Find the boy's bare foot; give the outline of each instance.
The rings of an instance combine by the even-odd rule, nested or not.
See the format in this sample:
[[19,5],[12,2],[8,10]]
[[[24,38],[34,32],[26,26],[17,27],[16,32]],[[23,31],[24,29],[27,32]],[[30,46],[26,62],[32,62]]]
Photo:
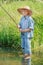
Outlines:
[[28,59],[30,58],[30,55],[24,55],[26,56],[23,58]]
[[25,59],[29,59],[30,57],[31,56],[27,56],[26,58],[25,56]]

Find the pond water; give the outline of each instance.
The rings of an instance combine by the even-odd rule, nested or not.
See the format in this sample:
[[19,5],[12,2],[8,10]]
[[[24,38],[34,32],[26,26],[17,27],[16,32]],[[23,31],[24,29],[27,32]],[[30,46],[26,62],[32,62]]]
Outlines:
[[[18,56],[16,54],[16,57],[14,53],[0,53],[0,65],[24,65],[22,62],[23,61],[25,61],[21,59],[23,59],[22,55]],[[37,54],[32,54],[31,65],[43,65],[43,54],[41,54],[39,55],[40,54],[35,55]],[[28,65],[26,63],[25,65]],[[27,61],[26,60],[26,62],[27,62]]]
[[[23,54],[19,53],[17,55],[17,51],[16,53],[14,52],[8,51],[4,51],[0,50],[0,65],[29,65],[31,64],[26,64],[30,61],[28,60],[24,60],[23,58]],[[38,49],[37,52],[32,53],[31,59],[30,63],[32,64],[30,65],[43,65],[43,51],[41,52],[40,53]],[[28,61],[28,62],[27,63],[27,61]]]

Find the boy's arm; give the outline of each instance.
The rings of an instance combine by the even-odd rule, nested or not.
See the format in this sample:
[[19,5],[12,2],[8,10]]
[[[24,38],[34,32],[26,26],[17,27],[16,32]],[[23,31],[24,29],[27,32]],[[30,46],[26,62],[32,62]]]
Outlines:
[[33,29],[27,28],[29,29],[23,29],[25,30],[21,29],[20,28],[20,32],[29,32]]
[[24,29],[20,29],[20,32],[29,32],[33,29],[29,28],[27,29],[22,30]]

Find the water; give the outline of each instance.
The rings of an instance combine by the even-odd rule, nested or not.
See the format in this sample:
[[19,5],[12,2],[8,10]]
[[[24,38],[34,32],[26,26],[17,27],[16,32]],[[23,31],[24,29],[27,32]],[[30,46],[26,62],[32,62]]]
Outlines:
[[[30,61],[26,60],[24,60],[23,57],[23,55],[18,55],[16,54],[15,56],[15,53],[11,52],[0,51],[0,65],[29,65],[26,63]],[[31,55],[33,56],[30,58],[32,58],[31,61],[31,65],[43,65],[43,52],[42,54],[36,53],[38,54],[35,53]]]

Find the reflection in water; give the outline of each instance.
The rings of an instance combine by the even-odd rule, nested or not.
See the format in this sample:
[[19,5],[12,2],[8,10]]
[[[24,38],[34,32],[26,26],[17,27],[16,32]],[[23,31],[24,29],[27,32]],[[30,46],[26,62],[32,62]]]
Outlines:
[[31,65],[31,58],[27,59],[22,58],[22,65]]

